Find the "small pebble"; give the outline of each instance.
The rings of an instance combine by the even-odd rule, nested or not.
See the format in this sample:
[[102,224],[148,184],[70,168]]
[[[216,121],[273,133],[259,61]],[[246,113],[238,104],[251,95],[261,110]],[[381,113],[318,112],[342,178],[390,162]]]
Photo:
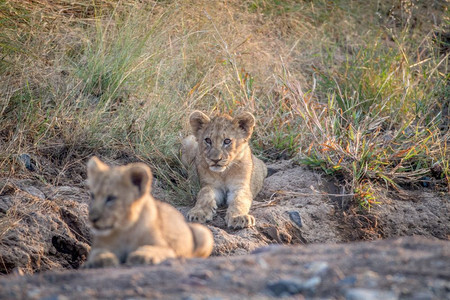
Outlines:
[[278,249],[282,249],[283,247],[283,246],[275,244],[270,244],[272,245],[264,246],[260,247],[252,251],[250,254],[258,254],[263,253],[276,251]]
[[19,157],[19,159],[29,171],[35,171],[35,166],[32,162],[31,157],[27,154],[21,154]]
[[419,179],[419,180],[423,187],[430,187],[430,184],[432,179],[429,177],[425,176]]
[[295,211],[291,211],[289,212],[288,213],[290,218],[300,229],[303,226],[301,217],[299,213],[300,212]]
[[380,276],[375,272],[369,270],[369,271],[364,272],[360,277],[361,277],[359,280],[360,285],[363,286],[367,288],[376,288],[378,285],[380,278]]
[[257,258],[256,263],[257,261],[257,263],[261,269],[268,269],[269,267],[269,266],[265,259],[261,258]]
[[41,298],[41,300],[68,300],[69,298],[63,295],[54,295],[50,296]]
[[323,275],[329,268],[329,266],[327,262],[321,261],[316,261],[318,262],[313,262],[306,265],[306,268],[311,271],[314,275]]
[[305,281],[294,280],[290,279],[284,279],[268,284],[267,288],[273,295],[278,296],[286,296],[293,295],[305,292],[311,294],[315,292],[316,288],[321,282],[321,278],[316,276],[309,279]]
[[44,193],[39,189],[35,187],[30,185],[31,186],[25,186],[21,187],[22,190],[26,192],[35,197],[39,198],[43,200],[47,198],[46,197]]
[[351,288],[353,289],[348,289],[345,294],[346,300],[381,300],[379,299],[388,300],[396,300],[398,299],[397,295],[390,291],[377,290],[371,289],[355,288]]
[[213,277],[213,273],[210,271],[208,270],[200,272],[196,273],[195,273],[188,275],[192,278],[196,278],[204,280],[207,280]]
[[353,276],[348,276],[339,281],[338,284],[340,286],[353,286],[357,281],[357,280],[356,276],[355,276],[351,275]]
[[301,292],[303,287],[302,282],[295,280],[282,280],[275,282],[267,285],[267,289],[271,291],[273,295],[278,296],[286,296],[293,295],[297,294]]

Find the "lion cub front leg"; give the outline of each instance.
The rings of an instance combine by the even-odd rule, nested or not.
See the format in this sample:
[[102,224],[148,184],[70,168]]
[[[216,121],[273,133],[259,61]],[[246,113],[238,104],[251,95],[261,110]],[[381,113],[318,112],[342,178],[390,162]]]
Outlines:
[[145,245],[140,247],[136,250],[130,253],[127,259],[126,263],[132,266],[137,265],[154,264],[158,264],[163,261],[170,258],[175,258],[176,256],[175,252],[171,248],[165,247]]
[[111,267],[115,267],[119,265],[119,261],[116,255],[108,250],[104,249],[93,249],[90,254],[86,262],[83,266],[83,268],[98,268]]
[[251,215],[247,214],[249,213],[252,201],[252,194],[249,188],[243,188],[229,193],[227,201],[229,207],[228,207],[225,219],[228,227],[236,229],[250,227],[255,225],[255,218]]
[[188,212],[187,216],[189,221],[197,222],[202,223],[212,220],[216,212],[217,206],[217,194],[214,188],[210,186],[205,186],[199,191],[196,202],[195,206]]

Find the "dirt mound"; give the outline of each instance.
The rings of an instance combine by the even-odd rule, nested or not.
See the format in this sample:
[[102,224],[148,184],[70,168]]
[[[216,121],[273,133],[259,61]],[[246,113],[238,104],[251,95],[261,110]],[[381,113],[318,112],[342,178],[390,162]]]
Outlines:
[[[448,240],[450,232],[450,220],[448,195],[438,196],[430,192],[416,191],[404,192],[412,199],[404,200],[388,199],[369,214],[348,214],[340,208],[342,204],[342,197],[329,197],[330,184],[318,174],[295,164],[291,161],[283,161],[269,165],[270,175],[265,181],[264,187],[253,204],[251,212],[256,217],[256,227],[239,230],[227,230],[224,219],[226,208],[221,208],[213,221],[207,224],[214,234],[215,241],[214,256],[225,256],[246,254],[260,247],[275,244],[301,244],[346,242],[354,240],[383,238],[410,235],[432,236]],[[36,181],[15,180],[0,183],[0,273],[8,274],[15,271],[28,273],[52,269],[67,269],[78,268],[86,258],[89,248],[91,238],[89,229],[87,225],[88,193],[86,188],[44,185]],[[191,207],[179,207],[180,211],[185,214]],[[160,189],[154,188],[157,195],[164,194]]]
[[[231,230],[226,227],[225,218],[226,208],[218,209],[218,215],[208,225],[214,235],[216,245],[212,255],[234,255],[247,253],[259,247],[271,244],[304,244],[326,242],[345,242],[345,237],[341,236],[339,229],[340,225],[338,219],[334,213],[335,207],[328,198],[319,192],[324,190],[323,181],[319,175],[307,169],[293,165],[292,161],[283,161],[276,164],[269,165],[272,174],[265,181],[263,189],[254,201],[250,213],[256,217],[256,227],[237,230]],[[180,208],[182,213],[186,214],[189,208]]]
[[273,246],[260,249],[249,255],[230,257],[214,257],[209,259],[175,260],[167,261],[160,265],[135,268],[122,268],[103,270],[87,270],[56,272],[48,272],[31,276],[11,276],[0,279],[0,299],[90,299],[94,298],[109,299],[141,298],[152,299],[264,299],[289,296],[299,299],[309,298],[344,299],[445,299],[448,295],[450,275],[450,242],[420,237],[406,237],[394,240],[340,244],[318,244],[292,247],[282,246]]
[[[239,230],[227,230],[224,218],[226,209],[219,210],[218,215],[209,225],[214,235],[216,245],[213,254],[218,255],[233,255],[247,253],[261,246],[272,244],[298,244],[347,242],[351,241],[415,235],[421,235],[446,239],[450,239],[450,225],[449,200],[448,195],[439,195],[426,191],[404,191],[402,199],[385,198],[381,205],[374,207],[370,212],[348,213],[340,208],[349,197],[329,197],[329,193],[338,193],[334,186],[317,173],[295,164],[291,161],[283,161],[269,165],[272,174],[265,181],[263,189],[254,202],[250,213],[256,217],[256,227]],[[189,208],[181,208],[182,213],[186,213]]]

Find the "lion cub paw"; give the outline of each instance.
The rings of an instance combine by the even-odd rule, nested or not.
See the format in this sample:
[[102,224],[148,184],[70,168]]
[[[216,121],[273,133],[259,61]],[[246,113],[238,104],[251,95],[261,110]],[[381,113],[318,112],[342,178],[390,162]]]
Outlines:
[[152,246],[145,246],[131,253],[130,253],[127,259],[126,264],[131,266],[144,265],[151,265],[158,264],[163,261],[170,258],[174,258],[175,254],[172,250],[168,248],[166,249],[162,249],[158,248],[152,249]]
[[155,256],[156,255],[137,253],[138,254],[133,253],[128,257],[126,264],[132,266],[154,264],[158,264],[164,260],[167,258],[163,255]]
[[100,253],[94,257],[87,260],[85,264],[84,263],[83,268],[96,268],[115,267],[119,265],[119,263],[118,258],[113,253],[109,252],[102,252],[104,253]]
[[198,208],[194,207],[188,212],[187,217],[189,221],[193,222],[204,223],[207,221],[211,221],[216,212],[215,208],[209,207],[211,208]]
[[235,216],[227,215],[226,217],[226,221],[227,225],[229,228],[238,229],[249,227],[251,227],[255,225],[255,218],[251,215],[246,214],[248,215],[241,215]]

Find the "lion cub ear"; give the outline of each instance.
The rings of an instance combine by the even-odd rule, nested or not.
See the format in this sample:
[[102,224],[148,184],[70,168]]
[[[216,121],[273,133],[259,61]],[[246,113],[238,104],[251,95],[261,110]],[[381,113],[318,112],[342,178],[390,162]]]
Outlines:
[[87,169],[88,183],[89,183],[102,172],[103,172],[109,169],[109,167],[98,158],[94,156],[88,161],[87,165]]
[[252,114],[248,112],[244,112],[233,119],[233,122],[241,134],[241,138],[247,139],[248,138],[252,135],[254,126],[255,126],[255,118]]
[[210,122],[210,118],[202,112],[200,111],[196,111],[192,112],[189,118],[190,124],[194,135],[197,136],[198,132],[206,125]]
[[123,175],[125,180],[128,180],[131,185],[137,187],[140,196],[151,193],[152,174],[150,168],[146,164],[142,163],[134,163],[129,165],[128,165]]

